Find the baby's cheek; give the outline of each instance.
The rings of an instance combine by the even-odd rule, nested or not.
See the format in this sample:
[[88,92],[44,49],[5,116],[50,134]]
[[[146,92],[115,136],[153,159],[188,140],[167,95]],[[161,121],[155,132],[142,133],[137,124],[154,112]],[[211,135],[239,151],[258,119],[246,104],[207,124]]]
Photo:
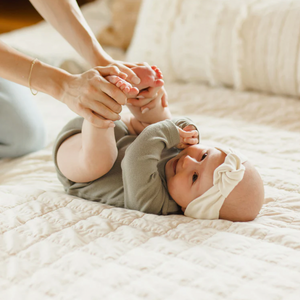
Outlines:
[[181,179],[175,176],[168,181],[168,191],[172,198],[178,205],[183,206],[184,202],[184,192],[182,188],[182,184]]
[[174,183],[174,178],[172,178],[168,180],[167,183],[168,191],[172,198],[174,199],[174,195],[176,194],[176,185]]

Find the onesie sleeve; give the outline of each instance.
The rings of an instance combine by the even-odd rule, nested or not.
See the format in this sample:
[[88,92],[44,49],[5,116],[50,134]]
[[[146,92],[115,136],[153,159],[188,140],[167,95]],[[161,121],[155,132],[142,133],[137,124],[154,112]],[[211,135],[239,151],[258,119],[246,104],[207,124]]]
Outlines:
[[173,118],[172,121],[174,124],[182,129],[189,125],[191,125],[195,127],[198,132],[199,141],[200,143],[200,132],[198,127],[197,126],[190,118],[186,117],[180,117],[176,118]]
[[124,207],[148,213],[159,214],[165,214],[169,211],[168,206],[175,202],[170,197],[168,192],[163,185],[158,169],[157,165],[160,160],[163,149],[169,149],[177,145],[180,141],[178,130],[175,124],[170,119],[147,126],[143,131],[129,147],[126,151],[125,156],[122,162],[122,172],[124,188]]

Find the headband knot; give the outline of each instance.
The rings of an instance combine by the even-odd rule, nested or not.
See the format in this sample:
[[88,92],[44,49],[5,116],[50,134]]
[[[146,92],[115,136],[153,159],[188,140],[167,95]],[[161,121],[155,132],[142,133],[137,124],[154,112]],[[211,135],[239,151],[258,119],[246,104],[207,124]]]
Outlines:
[[213,177],[213,186],[203,194],[189,203],[184,213],[186,216],[199,219],[219,219],[219,212],[226,198],[243,178],[245,170],[243,163],[247,160],[247,158],[234,150],[230,148],[216,148],[226,154],[227,154],[223,163],[215,169]]

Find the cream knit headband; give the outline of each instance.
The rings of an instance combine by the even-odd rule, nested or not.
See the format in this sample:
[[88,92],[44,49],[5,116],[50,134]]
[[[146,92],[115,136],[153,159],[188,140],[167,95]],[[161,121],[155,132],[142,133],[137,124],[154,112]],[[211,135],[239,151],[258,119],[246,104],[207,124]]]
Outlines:
[[186,216],[199,219],[219,219],[219,212],[226,198],[243,178],[245,169],[243,162],[247,161],[247,158],[236,151],[230,148],[216,148],[223,152],[227,155],[224,161],[220,166],[215,169],[213,177],[213,186],[203,194],[189,203],[184,213]]

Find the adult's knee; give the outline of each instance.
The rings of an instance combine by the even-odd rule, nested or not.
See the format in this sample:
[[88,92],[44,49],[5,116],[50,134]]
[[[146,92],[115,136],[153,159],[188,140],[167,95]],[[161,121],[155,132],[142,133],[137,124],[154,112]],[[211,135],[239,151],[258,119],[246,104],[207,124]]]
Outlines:
[[0,94],[0,158],[5,157],[18,157],[40,149],[45,146],[45,126],[41,116],[38,111],[30,93],[26,88],[12,83],[6,82],[1,79],[0,84],[1,89]]
[[14,156],[21,156],[33,152],[37,151],[45,147],[45,142],[46,132],[44,124],[41,118],[37,120],[27,120],[29,119],[21,120],[24,122],[20,122],[18,127],[19,128],[15,127],[15,131],[11,145],[14,150]]
[[[46,136],[44,124],[42,120],[38,115],[38,120],[34,115],[31,120],[30,118],[16,118],[12,115],[10,115],[11,119],[1,120],[1,125],[5,124],[5,133],[2,129],[0,138],[1,140],[0,157],[17,157],[42,149],[45,145],[45,136]],[[2,128],[4,129],[4,125]]]

